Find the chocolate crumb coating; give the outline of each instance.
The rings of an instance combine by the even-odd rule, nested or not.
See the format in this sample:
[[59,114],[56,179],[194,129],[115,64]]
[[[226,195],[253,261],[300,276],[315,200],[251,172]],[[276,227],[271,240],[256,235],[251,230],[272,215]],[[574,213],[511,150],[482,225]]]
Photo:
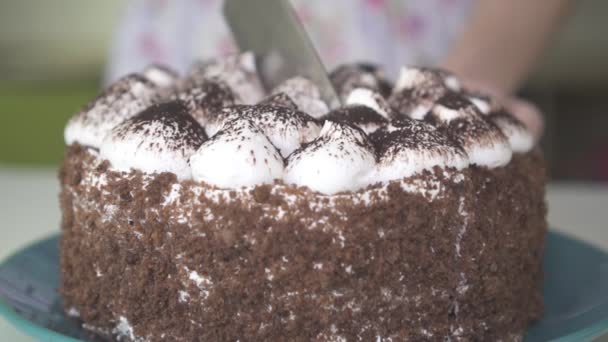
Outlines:
[[[307,341],[406,340],[519,341],[527,325],[542,313],[541,287],[542,283],[541,259],[546,228],[544,194],[545,171],[539,151],[517,156],[506,167],[491,170],[475,167],[449,175],[439,168],[406,180],[344,196],[329,197],[281,184],[258,186],[245,192],[221,191],[193,181],[178,182],[172,173],[146,175],[136,170],[126,175],[114,172],[90,150],[75,144],[68,147],[61,171],[62,238],[61,242],[62,292],[67,308],[76,308],[87,325],[109,338],[118,334],[117,324],[127,322],[133,336],[151,341]],[[405,191],[416,184],[427,190],[420,192]]]

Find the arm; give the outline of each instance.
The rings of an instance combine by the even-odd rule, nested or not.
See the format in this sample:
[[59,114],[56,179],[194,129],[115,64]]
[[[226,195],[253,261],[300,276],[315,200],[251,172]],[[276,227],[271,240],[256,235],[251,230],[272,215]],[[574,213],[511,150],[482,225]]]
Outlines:
[[455,44],[443,65],[447,69],[454,72],[470,82],[498,95],[509,95],[518,89],[561,25],[563,20],[573,7],[575,0],[477,0],[477,7],[459,40]]
[[563,20],[574,6],[575,0],[477,0],[477,7],[462,35],[457,41],[442,66],[460,76],[463,80],[465,87],[479,90],[497,97],[507,109],[523,122],[538,140],[542,134],[544,124],[541,111],[533,104],[513,96],[562,24]]

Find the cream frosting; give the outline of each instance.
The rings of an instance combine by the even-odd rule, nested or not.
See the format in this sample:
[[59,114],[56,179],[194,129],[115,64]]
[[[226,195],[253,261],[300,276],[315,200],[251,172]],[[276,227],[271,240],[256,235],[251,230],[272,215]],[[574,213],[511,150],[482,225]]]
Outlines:
[[289,157],[284,179],[286,183],[309,187],[312,190],[327,194],[334,194],[339,192],[356,190],[368,185],[370,175],[375,165],[375,155],[373,147],[364,133],[358,129],[341,123],[326,121],[318,138],[304,148],[297,151]]
[[[123,171],[138,169],[148,173],[173,172],[180,179],[194,179],[226,190],[272,183],[279,180],[326,194],[354,191],[377,183],[403,179],[435,168],[461,170],[471,165],[494,168],[506,165],[514,153],[526,153],[534,147],[534,140],[523,124],[488,100],[462,91],[458,78],[444,71],[420,68],[404,68],[390,97],[386,98],[386,82],[371,68],[343,68],[339,78],[346,89],[337,89],[345,97],[345,106],[329,112],[320,97],[319,89],[307,79],[300,77],[289,79],[268,94],[261,88],[252,54],[242,54],[199,64],[186,78],[180,79],[171,71],[157,66],[146,69],[142,75],[129,75],[115,83],[70,120],[65,131],[66,144],[77,143],[98,149],[101,157],[110,161],[112,168]],[[158,92],[173,93],[169,103]]]
[[150,173],[171,172],[177,175],[180,180],[192,178],[192,173],[188,160],[206,138],[203,128],[189,115],[186,106],[181,102],[175,101],[152,106],[134,117],[117,126],[106,136],[101,145],[100,150],[101,157],[109,160],[114,169],[127,172],[134,168]]
[[194,180],[204,182],[222,188],[236,188],[271,183],[276,179],[283,178],[284,163],[280,153],[263,132],[253,121],[246,118],[242,118],[237,120],[227,121],[218,133],[200,146],[191,158],[190,163]]

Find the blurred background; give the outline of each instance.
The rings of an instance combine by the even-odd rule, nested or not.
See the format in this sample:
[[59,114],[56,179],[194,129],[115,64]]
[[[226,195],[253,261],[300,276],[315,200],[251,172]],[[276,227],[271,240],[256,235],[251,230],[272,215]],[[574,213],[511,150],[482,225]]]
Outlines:
[[[67,119],[98,94],[112,37],[128,0],[83,1],[79,0],[0,0],[0,235],[0,260],[32,240],[57,232],[60,215],[57,200],[58,187],[56,169],[63,155],[63,129]],[[542,145],[549,163],[553,183],[548,187],[549,219],[552,228],[563,231],[608,249],[608,235],[605,228],[608,203],[608,28],[606,22],[608,0],[580,0],[575,14],[568,22],[556,43],[548,52],[523,89],[522,95],[539,105],[546,115],[546,129]],[[0,340],[30,341],[0,319]]]
[[[97,93],[113,32],[124,8],[125,0],[90,1],[65,0],[43,1],[36,0],[2,1],[0,5],[0,164],[4,166],[56,166],[63,155],[63,127],[67,119]],[[608,0],[588,0],[580,2],[576,13],[532,76],[522,94],[542,107],[546,114],[547,128],[542,144],[550,163],[552,179],[608,181],[608,48],[608,36],[605,22],[608,11]]]

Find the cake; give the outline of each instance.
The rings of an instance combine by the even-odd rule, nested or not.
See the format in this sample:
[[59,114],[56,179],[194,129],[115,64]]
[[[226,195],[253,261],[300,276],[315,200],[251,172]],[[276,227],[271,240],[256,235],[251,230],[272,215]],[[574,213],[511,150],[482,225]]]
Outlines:
[[347,64],[330,73],[344,106],[330,111],[313,82],[298,76],[267,92],[262,88],[251,53],[196,63],[185,76],[156,65],[116,81],[72,118],[65,128],[66,152],[60,173],[62,221],[61,252],[61,287],[66,313],[81,321],[85,328],[104,338],[132,341],[520,341],[528,325],[542,315],[542,256],[547,225],[544,199],[545,169],[543,158],[528,130],[491,98],[463,88],[455,76],[443,70],[405,67],[393,85],[375,65]]

